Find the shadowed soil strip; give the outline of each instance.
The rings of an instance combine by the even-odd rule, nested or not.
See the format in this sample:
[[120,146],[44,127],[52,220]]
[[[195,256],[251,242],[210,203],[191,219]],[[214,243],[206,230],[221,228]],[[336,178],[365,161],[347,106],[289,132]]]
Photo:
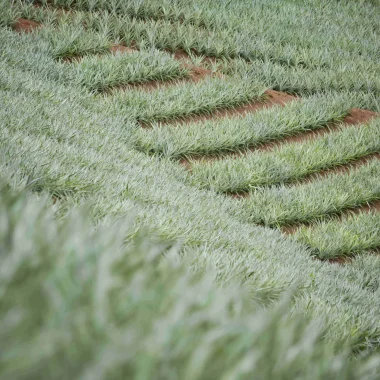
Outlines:
[[243,156],[255,151],[259,151],[266,152],[284,144],[297,143],[303,142],[314,139],[324,135],[344,128],[353,125],[357,125],[364,124],[372,119],[380,116],[380,114],[372,111],[355,108],[353,108],[347,116],[339,123],[329,123],[327,125],[316,130],[312,130],[298,133],[298,134],[282,138],[255,146],[247,149],[221,153],[217,154],[191,156],[181,159],[180,163],[188,169],[191,170],[191,165],[190,160],[197,161],[211,161],[220,160],[229,157],[235,157],[235,158]]
[[[204,68],[204,67],[192,65],[191,62],[191,58],[189,54],[186,51],[179,49],[175,51],[174,52],[168,49],[165,49],[166,52],[173,54],[175,59],[180,61],[189,63],[194,67],[196,67],[204,70],[211,71],[209,70]],[[214,65],[218,63],[218,58],[209,56],[203,56],[202,54],[202,62],[200,63],[205,64]],[[193,50],[192,49],[192,53],[197,57],[201,56]]]
[[[313,256],[313,259],[324,262],[327,262],[331,264],[336,264],[340,265],[351,264],[356,258],[360,256],[360,253],[351,253],[349,254],[342,254],[336,257],[326,259],[322,259],[316,256]],[[376,255],[380,255],[380,247],[376,247],[378,248],[374,248],[367,251],[366,249],[366,252]]]
[[19,33],[30,33],[34,30],[42,26],[38,23],[33,21],[22,18],[20,18],[13,24],[12,29]]
[[[179,85],[186,82],[191,83],[200,81],[209,76],[214,77],[220,76],[220,74],[198,67],[182,63],[182,67],[186,68],[189,72],[187,77],[169,80],[153,80],[145,82],[137,83],[132,83],[113,87],[110,92],[117,91],[125,91],[137,89],[140,89],[144,91],[152,91],[157,89],[162,88]],[[144,128],[149,128],[151,127],[149,123],[138,122]],[[160,123],[164,125],[164,122]]]
[[[113,92],[120,91],[136,90],[137,89],[145,91],[152,91],[161,88],[165,88],[171,86],[175,86],[184,83],[189,82],[194,82],[194,80],[191,71],[187,77],[169,80],[153,80],[144,82],[134,83],[119,85],[114,86],[105,93],[113,94]],[[150,124],[141,122],[140,121],[140,125],[144,128],[150,128]]]
[[127,47],[119,44],[115,44],[110,47],[109,51],[113,53],[131,53],[137,51],[135,50],[138,50],[133,47]]
[[331,264],[335,264],[342,265],[353,263],[352,262],[355,258],[355,256],[353,256],[343,255],[338,257],[332,258],[327,259],[329,260],[324,260],[318,259],[321,261],[327,261]]

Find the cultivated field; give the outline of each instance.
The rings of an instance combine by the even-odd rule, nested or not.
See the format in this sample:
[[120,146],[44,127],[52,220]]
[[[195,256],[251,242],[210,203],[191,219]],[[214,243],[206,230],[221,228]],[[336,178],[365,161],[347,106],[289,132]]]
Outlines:
[[0,378],[171,379],[380,379],[380,39],[379,32],[380,8],[375,1],[348,1],[276,0],[272,1],[90,0],[4,1],[0,5],[0,248]]

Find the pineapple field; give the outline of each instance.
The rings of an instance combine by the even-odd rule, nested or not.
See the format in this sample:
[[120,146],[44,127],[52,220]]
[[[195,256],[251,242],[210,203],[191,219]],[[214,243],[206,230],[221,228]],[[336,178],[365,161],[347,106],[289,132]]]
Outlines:
[[17,1],[3,0],[0,5],[0,304],[0,379],[58,378],[113,379],[380,379],[380,28],[380,7],[377,1],[229,0],[63,0]]

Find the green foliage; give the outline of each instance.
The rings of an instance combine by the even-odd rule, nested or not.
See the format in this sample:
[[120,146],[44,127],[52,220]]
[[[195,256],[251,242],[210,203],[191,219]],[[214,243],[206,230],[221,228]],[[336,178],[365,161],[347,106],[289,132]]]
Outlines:
[[179,62],[167,54],[154,50],[149,51],[129,52],[126,53],[120,52],[99,57],[93,56],[87,56],[81,59],[79,63],[75,64],[76,76],[79,83],[90,90],[97,91],[102,91],[117,86],[133,83],[141,83],[153,80],[165,81],[188,76],[188,70],[182,67]]
[[231,77],[226,79],[216,78],[206,78],[205,80],[195,83],[180,83],[174,86],[159,89],[153,92],[137,90],[125,92],[118,92],[111,98],[104,100],[117,112],[126,110],[138,120],[144,123],[150,123],[183,118],[187,116],[199,114],[206,114],[218,109],[237,106],[252,101],[261,99],[266,88],[265,84],[248,78],[244,81],[237,80],[238,78]]
[[[380,93],[379,66],[378,62],[379,40],[375,31],[377,10],[367,6],[346,4],[340,7],[339,12],[330,4],[321,9],[314,4],[300,5],[277,3],[270,6],[266,3],[262,6],[257,5],[253,15],[250,6],[240,4],[216,5],[213,1],[192,6],[190,10],[182,12],[187,4],[174,5],[170,3],[163,7],[161,3],[131,2],[85,2],[55,4],[63,6],[74,6],[78,9],[101,10],[101,12],[78,11],[74,13],[63,14],[49,7],[42,10],[29,5],[23,5],[22,10],[26,17],[45,23],[69,22],[70,18],[83,23],[89,30],[108,35],[111,41],[120,41],[128,47],[133,43],[141,48],[152,47],[174,51],[180,49],[199,54],[215,56],[228,60],[225,68],[227,72],[237,69],[268,83],[274,89],[302,94],[307,94],[328,90]],[[161,14],[183,13],[176,22],[171,16],[152,17],[152,12],[148,10],[149,17],[141,16],[147,7]],[[185,22],[186,18],[198,18],[197,14],[200,9],[199,22]],[[322,13],[333,20],[326,23],[326,18],[321,18]],[[209,22],[202,18],[207,14],[212,16]],[[205,28],[196,27],[203,24],[211,25]],[[130,9],[139,9],[138,16]],[[120,7],[127,7],[128,11],[120,11]],[[235,20],[226,24],[225,20]],[[346,29],[352,33],[345,33]]]
[[316,223],[309,227],[300,227],[292,237],[296,240],[306,244],[314,250],[316,256],[322,259],[338,257],[345,255],[349,256],[380,248],[380,238],[379,234],[380,228],[380,214],[374,211],[369,213],[363,212],[356,215],[351,215],[341,220],[328,220]]
[[100,53],[105,52],[110,48],[111,44],[107,35],[103,33],[87,31],[79,22],[72,24],[62,23],[57,27],[53,26],[41,28],[39,32],[42,38],[48,41],[51,49],[51,53],[54,58],[61,58],[74,57],[79,55]]
[[[35,192],[46,192],[53,197],[56,218],[64,217],[74,207],[90,202],[91,222],[100,228],[80,227],[81,215],[39,225],[41,219],[17,213],[17,239],[8,239],[4,266],[4,303],[16,311],[12,315],[5,309],[1,343],[8,349],[1,365],[7,378],[31,377],[25,369],[33,366],[35,377],[72,377],[148,377],[229,378],[257,378],[340,378],[366,378],[366,350],[379,350],[380,291],[378,281],[380,258],[364,254],[345,267],[312,259],[316,251],[276,231],[252,224],[252,215],[259,219],[268,214],[268,225],[280,217],[284,207],[287,219],[302,216],[306,221],[372,199],[377,193],[378,164],[372,164],[348,175],[318,181],[311,187],[278,187],[285,198],[301,195],[301,201],[279,201],[270,195],[273,188],[262,189],[263,196],[240,202],[211,191],[190,186],[188,173],[171,160],[135,150],[154,151],[155,141],[142,147],[138,121],[151,124],[232,106],[253,100],[261,100],[265,88],[283,88],[302,94],[317,93],[313,98],[327,100],[292,117],[282,130],[285,118],[274,117],[281,109],[272,110],[273,126],[284,135],[323,126],[332,118],[339,121],[352,106],[378,109],[379,78],[377,22],[378,10],[366,2],[271,2],[239,0],[235,2],[119,1],[60,0],[54,4],[83,9],[73,12],[16,3],[17,15],[43,23],[47,27],[25,36],[2,27],[0,34],[0,171],[13,189],[26,187]],[[178,85],[146,93],[137,90],[105,96],[93,94],[78,83],[76,66],[58,57],[106,53],[110,45],[121,42],[129,47],[133,42],[144,52],[152,48],[175,50],[181,47],[199,60],[199,55],[215,55],[226,76],[188,85]],[[133,238],[143,229],[153,232],[166,242],[181,241],[180,260],[176,251],[165,258],[168,246],[160,242],[154,248]],[[289,306],[279,307],[277,303],[286,289],[298,285]],[[115,219],[123,220],[133,212],[135,217],[129,228],[115,231]],[[18,273],[14,272],[15,259],[30,253],[33,258]],[[224,127],[236,134],[245,119],[236,118]],[[221,141],[240,147],[237,140],[209,135],[213,145]],[[268,115],[263,137],[272,140]],[[358,359],[345,360],[351,352],[362,353]],[[243,127],[252,139],[251,124]],[[265,305],[267,312],[260,309],[252,300]],[[185,153],[192,136],[186,135]],[[309,205],[314,196],[317,211]],[[276,200],[266,209],[265,200]],[[259,315],[269,326],[254,319]],[[116,263],[116,269],[107,267],[106,263]]]
[[[78,10],[113,14],[113,20],[110,24],[110,29],[116,32],[127,31],[126,37],[133,33],[135,40],[145,39],[159,48],[171,48],[194,49],[199,53],[232,58],[238,56],[250,61],[259,60],[269,60],[285,66],[331,67],[344,60],[347,64],[355,56],[354,64],[358,72],[373,59],[378,57],[378,40],[374,31],[376,27],[376,19],[379,15],[378,10],[368,4],[346,4],[337,6],[316,4],[286,3],[276,1],[269,4],[261,1],[256,4],[254,13],[249,2],[241,1],[232,3],[222,2],[216,4],[212,0],[188,3],[184,1],[151,1],[147,2],[135,1],[54,0],[53,5],[69,9],[73,8]],[[334,22],[326,22],[321,13],[330,18]],[[113,27],[117,24],[128,24],[128,27]],[[364,25],[362,21],[364,17],[367,21]],[[325,49],[318,49],[322,44]],[[125,21],[117,23],[116,19]],[[343,32],[349,30],[350,34]]]
[[345,209],[353,208],[374,200],[380,199],[380,185],[379,181],[380,171],[380,161],[375,158],[366,164],[350,170],[348,173],[331,174],[313,181],[293,186],[278,185],[266,188],[253,189],[250,193],[250,197],[241,202],[244,210],[244,217],[256,223],[260,223],[270,226],[307,222],[333,214],[338,214]]
[[329,68],[319,68],[289,67],[268,61],[263,62],[259,61],[248,63],[240,59],[228,60],[228,61],[222,65],[223,72],[227,74],[246,73],[268,82],[273,89],[281,91],[303,95],[307,95],[325,91],[333,91],[359,93],[373,93],[377,98],[380,92],[379,68],[374,65],[373,61],[370,61],[361,68],[355,67],[355,60],[347,62],[338,62]]
[[16,7],[12,6],[12,5],[11,1],[2,1],[0,4],[0,26],[1,28],[5,27],[9,27],[13,25],[16,20],[21,16],[21,11]]
[[223,159],[210,162],[192,161],[191,178],[193,184],[202,187],[211,188],[220,192],[230,192],[247,191],[251,188],[260,186],[276,184],[298,180],[310,174],[344,164],[372,153],[380,152],[380,119],[376,119],[368,125],[346,127],[314,139],[277,146],[268,152],[248,152],[239,157],[227,157]]
[[297,377],[319,379],[375,379],[380,360],[376,355],[363,360],[350,360],[346,346],[335,353],[336,348],[322,340],[323,321],[310,323],[299,315],[289,316],[289,298],[268,311],[250,302],[247,290],[235,284],[220,288],[214,284],[212,273],[192,273],[186,264],[179,259],[176,249],[143,236],[125,239],[129,234],[127,223],[91,228],[82,213],[72,213],[63,221],[55,220],[43,201],[10,194],[2,190],[0,200],[0,247],[1,253],[0,306],[0,373],[2,378],[39,378],[60,379],[64,377],[98,379],[121,379],[128,378],[161,379],[173,378],[202,379],[214,377],[227,379],[244,378],[280,379]]
[[139,145],[143,151],[158,153],[170,157],[182,157],[188,155],[212,154],[238,150],[257,145],[261,143],[302,132],[323,127],[329,122],[341,120],[348,112],[355,98],[347,94],[333,94],[320,94],[297,101],[292,101],[284,107],[276,106],[238,117],[207,121],[203,123],[193,123],[184,128],[174,128],[170,126],[156,126],[151,130],[142,130],[139,134]]
[[[75,88],[45,79],[50,67],[36,66],[36,72],[30,71],[29,66],[40,54],[31,50],[19,64],[26,72],[2,62],[0,73],[1,84],[8,90],[1,93],[0,121],[1,127],[0,152],[0,168],[13,188],[27,187],[33,190],[48,191],[54,195],[57,212],[63,216],[70,205],[80,206],[85,198],[91,205],[91,216],[96,223],[107,222],[135,213],[136,217],[130,235],[142,228],[153,231],[167,241],[180,240],[194,271],[203,271],[208,265],[215,269],[215,281],[221,285],[237,282],[246,284],[258,302],[269,306],[292,284],[300,284],[300,291],[295,295],[293,309],[306,314],[308,319],[324,318],[326,339],[341,346],[354,339],[354,350],[377,348],[379,333],[378,316],[380,308],[378,291],[369,292],[361,279],[367,276],[365,284],[377,280],[380,261],[374,257],[354,267],[334,268],[311,259],[311,252],[305,246],[289,240],[277,231],[242,222],[244,213],[239,202],[209,191],[202,191],[187,185],[187,175],[176,163],[147,156],[133,149],[136,127],[125,112],[117,112],[104,103],[102,98],[84,93]],[[26,46],[14,45],[21,57]],[[359,280],[353,281],[350,276],[352,270]]]

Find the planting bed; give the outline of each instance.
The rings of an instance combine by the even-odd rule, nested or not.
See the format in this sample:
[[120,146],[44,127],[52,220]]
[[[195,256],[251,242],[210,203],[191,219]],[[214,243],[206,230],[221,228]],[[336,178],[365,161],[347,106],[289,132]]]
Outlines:
[[[29,340],[26,349],[0,361],[0,373],[3,368],[16,379],[30,363],[35,369],[35,377],[119,378],[206,378],[362,378],[375,379],[379,369],[380,315],[380,97],[379,39],[376,33],[378,10],[370,4],[274,1],[253,3],[239,0],[228,5],[209,0],[188,4],[182,1],[54,0],[0,4],[0,180],[6,184],[0,204],[6,223],[0,224],[0,235],[10,256],[0,260],[0,296],[16,316],[14,320],[0,310],[0,319],[15,335],[35,329],[35,335],[16,336],[15,341]],[[18,206],[18,191],[26,193],[32,203]],[[78,347],[79,359],[69,353],[66,345]],[[87,209],[86,223],[74,210]],[[40,207],[54,211],[52,223]],[[47,205],[34,207],[35,199],[43,197]],[[54,331],[58,332],[51,347],[46,340]],[[43,376],[39,368],[53,368]],[[48,347],[31,354],[35,346]],[[25,235],[25,245],[16,242]],[[153,236],[148,242],[141,233]]]

